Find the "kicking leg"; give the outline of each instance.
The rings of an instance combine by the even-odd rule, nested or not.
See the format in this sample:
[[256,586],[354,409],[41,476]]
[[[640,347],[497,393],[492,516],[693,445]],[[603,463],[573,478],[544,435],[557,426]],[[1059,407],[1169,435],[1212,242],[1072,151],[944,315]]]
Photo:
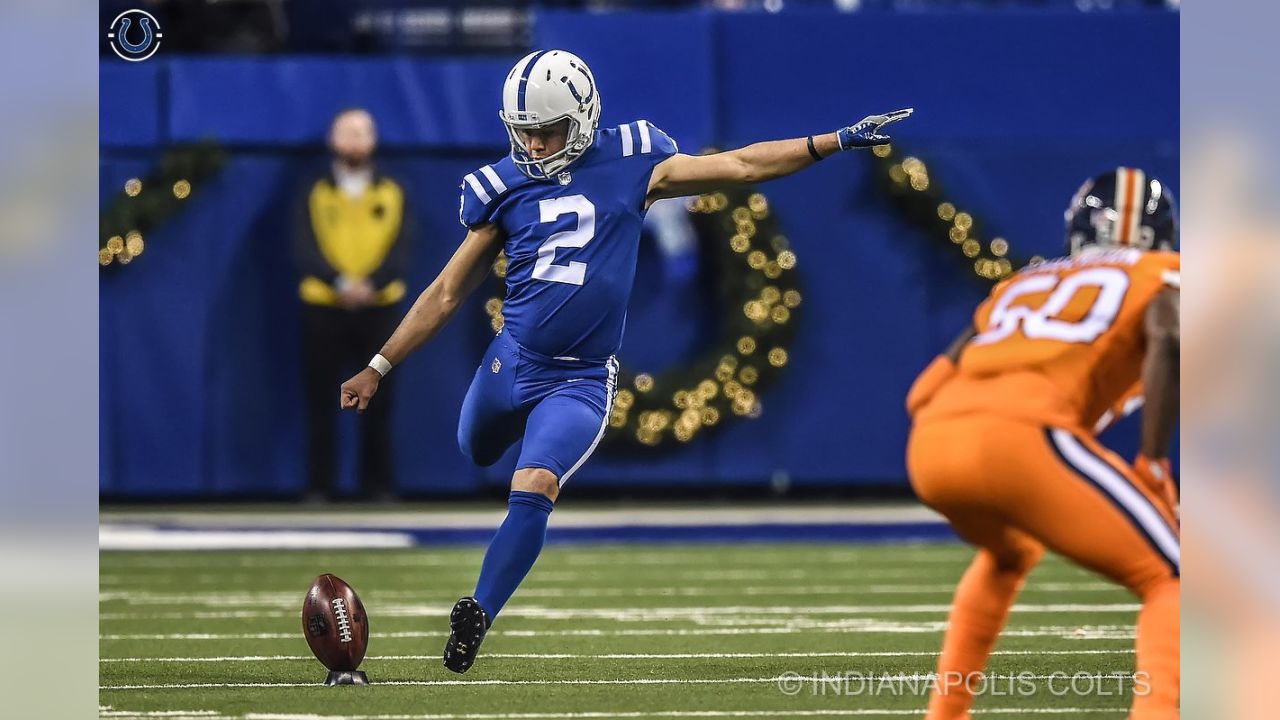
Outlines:
[[492,540],[484,559],[474,595],[491,620],[496,617],[532,567],[543,547],[550,515],[554,507],[554,500],[558,493],[558,478],[549,471],[541,468],[524,468],[516,471],[513,477],[508,514]]
[[474,596],[459,599],[451,617],[452,632],[445,649],[444,665],[455,672],[464,672],[471,667],[488,628],[534,565],[544,544],[548,523],[561,482],[579,468],[593,450],[603,434],[612,388],[603,384],[596,388],[586,382],[577,382],[541,400],[530,413],[518,468],[513,476],[508,513],[486,552]]
[[559,492],[560,482],[582,463],[594,448],[603,428],[604,416],[599,408],[566,393],[553,395],[540,402],[529,416],[526,435],[517,471],[513,475],[508,514],[491,543],[485,557],[474,596],[492,621],[496,617],[534,564],[542,548],[550,515]]
[[459,673],[466,672],[474,663],[479,648],[493,620],[532,567],[544,544],[549,516],[554,507],[553,500],[558,493],[558,479],[547,470],[535,468],[518,470],[513,477],[508,513],[486,552],[474,595],[460,599],[455,605],[450,617],[451,633],[444,651],[444,663],[447,668]]

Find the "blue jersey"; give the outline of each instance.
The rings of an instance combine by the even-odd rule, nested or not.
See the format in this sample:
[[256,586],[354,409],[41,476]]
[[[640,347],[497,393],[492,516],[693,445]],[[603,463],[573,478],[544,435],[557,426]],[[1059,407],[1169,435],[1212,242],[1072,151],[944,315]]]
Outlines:
[[590,148],[564,171],[547,180],[533,180],[522,173],[509,157],[464,176],[459,220],[467,227],[496,223],[506,232],[505,253],[508,259],[504,307],[505,329],[520,345],[546,357],[604,362],[620,348],[633,281],[649,179],[656,164],[678,152],[675,142],[660,130],[643,120],[596,132]]

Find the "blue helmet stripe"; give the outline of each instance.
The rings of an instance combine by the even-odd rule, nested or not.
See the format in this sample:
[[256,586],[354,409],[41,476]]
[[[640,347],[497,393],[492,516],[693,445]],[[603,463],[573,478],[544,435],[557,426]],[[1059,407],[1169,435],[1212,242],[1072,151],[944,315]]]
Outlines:
[[588,72],[583,67],[578,67],[579,72],[585,77],[588,83],[588,91],[583,102],[590,102],[594,95],[595,91],[594,84]]
[[517,100],[517,110],[523,113],[526,109],[526,92],[528,80],[533,68],[541,57],[550,51],[544,50],[536,54],[525,67],[519,80]]

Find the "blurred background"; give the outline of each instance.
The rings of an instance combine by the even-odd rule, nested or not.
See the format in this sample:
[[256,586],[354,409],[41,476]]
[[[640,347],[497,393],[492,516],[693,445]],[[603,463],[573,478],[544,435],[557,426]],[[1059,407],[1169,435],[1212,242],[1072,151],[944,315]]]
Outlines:
[[[1179,190],[1178,3],[1161,0],[790,0],[691,2],[501,2],[281,0],[101,2],[101,27],[135,6],[153,13],[164,33],[158,52],[143,62],[121,62],[104,37],[100,51],[100,497],[105,501],[385,497],[460,498],[505,494],[515,454],[491,468],[475,468],[456,448],[456,422],[463,395],[500,314],[501,279],[491,279],[435,341],[397,369],[382,391],[391,395],[386,447],[376,448],[354,419],[308,406],[316,354],[343,336],[336,320],[317,333],[309,319],[345,302],[303,292],[309,247],[324,220],[306,201],[325,177],[363,198],[388,178],[404,203],[370,200],[373,216],[397,226],[392,252],[379,260],[406,290],[344,307],[350,312],[399,312],[434,276],[463,237],[456,210],[460,178],[508,152],[498,113],[501,82],[513,63],[532,48],[562,47],[586,59],[600,83],[604,128],[643,118],[672,135],[686,153],[830,131],[870,114],[913,105],[889,152],[837,156],[804,173],[752,189],[678,201],[650,212],[623,350],[623,385],[609,440],[573,480],[573,494],[591,496],[906,497],[904,395],[915,375],[962,327],[993,281],[1035,257],[1062,254],[1062,213],[1081,180],[1121,164],[1141,166]],[[371,166],[332,158],[331,125],[341,110],[367,109],[378,138]],[[331,488],[316,486],[316,424],[333,423]],[[1103,439],[1128,458],[1136,447],[1136,422],[1118,425]],[[369,453],[386,453],[388,467],[370,469]],[[358,371],[373,349],[342,372]]]

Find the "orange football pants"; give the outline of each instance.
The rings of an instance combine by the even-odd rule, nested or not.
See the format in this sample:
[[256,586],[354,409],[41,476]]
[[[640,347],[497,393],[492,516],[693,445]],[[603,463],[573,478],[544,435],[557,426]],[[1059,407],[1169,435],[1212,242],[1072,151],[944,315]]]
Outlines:
[[1025,577],[1035,565],[1046,547],[1130,589],[1143,601],[1137,628],[1137,672],[1131,718],[1138,720],[1178,718],[1179,685],[1179,535],[1176,515],[1157,488],[1146,488],[1128,465],[1088,434],[985,413],[933,418],[913,427],[908,446],[908,470],[914,491],[925,504],[944,515],[961,538],[977,547],[979,552],[958,585],[938,667],[939,682],[930,699],[927,720],[969,719],[974,682],[947,682],[947,678],[975,678],[982,672]]

